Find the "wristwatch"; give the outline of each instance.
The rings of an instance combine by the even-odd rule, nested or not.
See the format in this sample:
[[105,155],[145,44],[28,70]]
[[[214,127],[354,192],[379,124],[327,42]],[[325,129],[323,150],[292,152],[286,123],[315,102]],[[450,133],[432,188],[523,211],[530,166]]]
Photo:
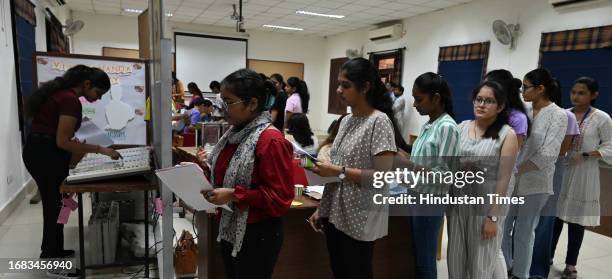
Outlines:
[[498,221],[498,217],[496,216],[487,216],[488,219],[495,223]]
[[339,180],[344,180],[346,177],[346,168],[347,167],[343,166],[342,167],[341,173],[337,176],[341,179]]

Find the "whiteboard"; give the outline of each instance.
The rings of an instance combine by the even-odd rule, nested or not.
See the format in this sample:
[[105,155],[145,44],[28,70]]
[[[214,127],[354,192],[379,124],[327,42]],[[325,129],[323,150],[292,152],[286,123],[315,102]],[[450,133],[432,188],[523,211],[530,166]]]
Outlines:
[[185,85],[191,82],[195,82],[203,91],[209,91],[208,87],[211,81],[216,80],[220,82],[224,78],[231,73],[241,68],[246,68],[247,64],[247,39],[242,39],[182,33],[175,33],[176,71],[177,78],[182,81]]
[[[56,55],[45,53],[36,53],[36,70],[35,81],[38,85],[62,75],[70,68],[79,64],[102,69],[108,74],[111,82],[111,88],[101,99],[92,103],[81,97],[82,115],[90,120],[101,130],[105,131],[114,144],[147,145],[146,123],[144,119],[144,115],[146,110],[147,86],[146,78],[147,74],[146,65],[142,60],[125,59],[97,56],[75,55]],[[126,111],[118,126],[114,118],[109,119],[109,115],[115,118],[117,106]]]

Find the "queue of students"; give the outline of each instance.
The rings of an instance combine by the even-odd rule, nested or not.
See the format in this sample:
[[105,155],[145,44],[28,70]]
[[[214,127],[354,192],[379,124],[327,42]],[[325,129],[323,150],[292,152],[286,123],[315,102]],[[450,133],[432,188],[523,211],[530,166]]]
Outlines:
[[[559,84],[545,68],[528,72],[521,81],[505,70],[491,71],[471,95],[474,118],[457,124],[454,119],[453,95],[444,76],[429,72],[418,76],[411,89],[416,111],[429,117],[411,148],[403,140],[394,111],[392,98],[370,61],[357,57],[343,64],[338,79],[337,95],[352,108],[352,113],[342,117],[334,128],[335,133],[319,147],[312,147],[315,152],[325,152],[312,171],[323,177],[337,177],[339,182],[327,184],[319,207],[308,220],[313,229],[324,232],[334,278],[373,278],[373,259],[375,242],[387,235],[389,207],[373,203],[372,195],[389,195],[389,187],[375,188],[367,183],[375,171],[388,171],[400,166],[418,170],[454,171],[487,169],[485,183],[459,188],[447,183],[422,183],[407,192],[413,195],[430,194],[434,196],[481,196],[492,194],[523,199],[525,204],[500,205],[439,205],[409,210],[417,278],[437,278],[436,258],[439,228],[445,215],[448,219],[448,272],[450,278],[526,278],[537,275],[546,278],[551,259],[564,223],[568,223],[570,233],[564,278],[576,278],[576,264],[585,226],[599,225],[599,160],[612,161],[612,121],[609,115],[594,106],[599,93],[597,81],[587,77],[576,80],[571,92],[572,108],[565,111],[553,102],[561,97]],[[227,76],[220,84],[222,106],[227,120],[234,127],[223,136],[210,154],[200,152],[199,157],[211,165],[211,180],[217,188],[202,195],[215,205],[229,203],[232,212],[221,210],[218,237],[222,249],[227,278],[270,278],[283,241],[282,216],[286,214],[293,197],[291,166],[293,147],[284,139],[282,130],[292,118],[297,121],[288,128],[296,136],[295,126],[304,120],[310,96],[304,82],[290,77],[286,83],[279,74],[268,79],[244,68]],[[558,182],[554,182],[557,157],[565,167]],[[295,140],[309,144],[308,135],[300,134]],[[548,201],[553,201],[555,210],[544,210]],[[532,105],[530,110],[525,109],[523,101]],[[545,274],[535,272],[545,268]]]

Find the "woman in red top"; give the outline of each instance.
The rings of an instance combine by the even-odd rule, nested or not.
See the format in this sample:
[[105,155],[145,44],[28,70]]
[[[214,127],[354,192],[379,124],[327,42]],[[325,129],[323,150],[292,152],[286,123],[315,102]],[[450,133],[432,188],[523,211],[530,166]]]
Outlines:
[[222,82],[221,93],[226,119],[233,127],[220,140],[207,157],[211,168],[211,180],[216,188],[209,192],[203,192],[206,199],[215,204],[219,205],[228,203],[233,212],[221,210],[221,214],[218,239],[221,243],[221,248],[224,261],[226,277],[231,279],[252,278],[264,279],[271,277],[283,240],[283,229],[282,216],[286,214],[294,197],[292,170],[293,148],[278,129],[271,125],[271,115],[263,108],[273,86],[266,86],[266,82],[256,72],[246,69],[241,69],[227,76]]
[[[40,258],[62,258],[74,255],[74,250],[64,250],[63,231],[63,225],[56,223],[62,204],[62,196],[59,189],[61,184],[67,176],[70,165],[74,165],[87,153],[101,153],[115,159],[120,158],[120,154],[112,149],[90,144],[81,143],[73,140],[74,134],[80,127],[82,116],[82,108],[78,97],[83,97],[90,102],[94,102],[100,99],[110,88],[110,79],[102,70],[82,65],[77,65],[70,69],[62,76],[45,83],[35,91],[28,101],[27,106],[28,116],[32,118],[32,127],[23,151],[23,162],[35,181],[40,192],[43,206],[43,237]],[[61,275],[53,274],[58,278],[78,276],[78,274]]]

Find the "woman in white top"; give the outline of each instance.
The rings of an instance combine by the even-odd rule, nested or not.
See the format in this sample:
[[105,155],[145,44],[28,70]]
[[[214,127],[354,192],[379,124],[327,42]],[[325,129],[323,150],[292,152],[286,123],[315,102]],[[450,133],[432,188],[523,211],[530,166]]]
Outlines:
[[600,226],[600,174],[599,163],[600,159],[609,164],[612,164],[612,120],[607,113],[594,107],[595,101],[599,94],[597,81],[588,77],[581,77],[575,81],[571,93],[571,101],[574,107],[568,110],[574,113],[579,124],[580,134],[573,139],[568,156],[568,165],[564,174],[562,186],[557,207],[557,217],[553,238],[552,255],[554,252],[565,221],[568,225],[568,248],[565,262],[566,267],[561,278],[576,278],[577,272],[575,268],[584,233],[585,226]]
[[564,111],[551,101],[559,89],[552,76],[548,70],[540,68],[531,71],[525,75],[523,82],[523,100],[532,103],[533,110],[528,115],[532,123],[532,127],[517,160],[518,170],[516,177],[516,184],[513,195],[524,200],[524,204],[512,204],[506,219],[504,230],[505,232],[502,247],[507,267],[512,270],[513,277],[524,279],[529,278],[535,236],[534,232],[539,220],[540,213],[544,205],[553,191],[553,176],[555,168],[555,162],[565,135],[568,119]]
[[310,95],[306,83],[302,80],[296,77],[290,77],[287,81],[285,88],[286,93],[289,97],[286,102],[285,111],[285,129],[287,128],[287,124],[292,114],[297,113],[304,113],[304,114],[308,112]]

